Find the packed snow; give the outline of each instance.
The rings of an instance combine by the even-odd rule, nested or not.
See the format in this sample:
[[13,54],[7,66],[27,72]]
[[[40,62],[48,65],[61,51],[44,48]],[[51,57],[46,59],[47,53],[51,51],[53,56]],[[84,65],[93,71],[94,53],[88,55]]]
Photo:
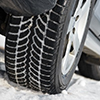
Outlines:
[[[44,94],[40,92],[36,92],[32,90],[27,89],[22,87],[20,87],[13,83],[9,81],[9,80],[5,71],[2,70],[5,70],[4,57],[4,53],[1,49],[0,56],[0,100],[100,100],[100,82],[98,81],[92,80],[84,77],[78,74],[80,72],[76,71],[78,72],[74,74],[71,82],[70,83],[69,88],[63,91],[62,92],[62,93],[54,95]],[[6,39],[2,38],[2,41],[0,37],[0,45],[1,43],[0,47],[3,47],[4,48],[4,40]],[[1,44],[2,42],[3,44]]]

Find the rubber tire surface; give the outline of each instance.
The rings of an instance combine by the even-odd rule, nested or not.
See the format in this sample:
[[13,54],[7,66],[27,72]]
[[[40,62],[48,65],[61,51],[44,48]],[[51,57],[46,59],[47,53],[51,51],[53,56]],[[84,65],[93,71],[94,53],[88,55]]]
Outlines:
[[71,12],[74,11],[73,5],[78,2],[74,2],[74,0],[58,0],[56,5],[53,9],[46,13],[36,16],[29,17],[17,16],[11,15],[10,17],[8,31],[6,39],[5,56],[5,60],[7,73],[10,80],[22,86],[24,86],[35,90],[40,91],[51,94],[59,93],[68,86],[69,83],[75,70],[75,68],[77,64],[81,54],[84,43],[88,29],[89,23],[91,18],[91,14],[93,6],[93,4],[95,0],[92,0],[91,7],[88,20],[86,27],[85,33],[78,53],[74,63],[72,67],[68,73],[64,76],[62,75],[61,70],[61,63],[63,54],[63,50],[64,38],[66,34],[69,23],[70,18],[72,14]]
[[[100,65],[90,62],[88,62],[87,58],[89,56],[87,54],[83,53],[79,62],[78,66],[80,73],[81,74],[86,77],[97,80],[100,80]],[[88,59],[92,59],[90,58],[88,58]]]

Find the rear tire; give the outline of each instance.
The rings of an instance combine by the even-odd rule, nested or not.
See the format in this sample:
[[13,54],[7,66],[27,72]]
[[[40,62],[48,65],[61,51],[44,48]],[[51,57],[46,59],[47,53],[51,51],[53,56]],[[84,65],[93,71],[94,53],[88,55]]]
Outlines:
[[[100,80],[100,65],[97,64],[92,62],[88,61],[88,59],[92,59],[94,58],[88,55],[83,53],[80,60],[78,65],[81,76],[82,75],[89,78],[97,80]],[[98,62],[95,60],[98,60],[96,57],[94,62]]]
[[[72,64],[69,68],[68,66],[68,71],[64,72],[61,70],[63,70],[62,65],[62,60],[64,53],[64,47],[66,35],[67,32],[67,37],[69,38],[68,29],[69,25],[69,22],[73,15],[73,14],[77,7],[78,0],[74,1],[75,0],[58,0],[56,5],[53,9],[46,13],[37,16],[31,17],[16,16],[12,15],[10,16],[10,20],[8,30],[9,28],[6,39],[5,58],[6,67],[8,76],[10,80],[22,86],[24,86],[35,90],[40,91],[51,94],[59,93],[67,87],[70,81],[75,70],[75,68],[77,64],[80,57],[88,29],[94,2],[96,0],[91,0],[87,19],[86,20],[86,24],[84,27],[83,35],[82,36],[81,41],[77,47],[77,51],[75,54],[75,60],[74,58]],[[69,51],[70,55],[73,52]],[[85,2],[87,1],[89,0],[85,0]],[[84,4],[84,0],[82,3]],[[76,20],[77,21],[78,17]],[[69,39],[67,41],[68,42]]]

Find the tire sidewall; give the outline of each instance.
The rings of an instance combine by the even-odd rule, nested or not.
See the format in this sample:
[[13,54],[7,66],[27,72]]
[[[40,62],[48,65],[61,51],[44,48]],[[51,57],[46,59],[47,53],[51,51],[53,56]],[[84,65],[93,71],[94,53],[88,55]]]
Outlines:
[[86,37],[88,30],[92,14],[93,7],[95,0],[93,0],[91,1],[91,5],[89,13],[88,20],[86,26],[86,27],[82,41],[78,52],[76,56],[76,58],[71,68],[68,73],[64,76],[63,74],[62,76],[61,69],[62,57],[63,53],[63,49],[61,48],[64,48],[64,40],[66,39],[64,39],[68,28],[69,22],[72,12],[73,9],[74,11],[73,7],[74,9],[73,5],[75,5],[72,3],[78,1],[76,0],[70,0],[70,5],[68,6],[71,6],[67,9],[69,9],[66,15],[66,19],[62,33],[61,38],[61,40],[59,46],[57,58],[56,63],[56,74],[55,78],[56,82],[55,80],[56,88],[57,93],[59,93],[63,90],[67,88],[66,87],[70,84],[69,83],[72,77],[76,67],[81,55],[83,48]]

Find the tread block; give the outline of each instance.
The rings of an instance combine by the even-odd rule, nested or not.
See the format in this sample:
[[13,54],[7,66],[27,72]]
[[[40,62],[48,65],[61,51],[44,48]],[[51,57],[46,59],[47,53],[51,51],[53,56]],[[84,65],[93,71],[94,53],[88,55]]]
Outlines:
[[24,22],[30,19],[30,17],[23,17],[22,23],[23,22]]
[[54,23],[56,22],[50,21],[49,20],[48,26],[51,30],[57,32],[58,30],[58,24]]
[[18,71],[16,72],[20,73],[25,71],[25,68],[21,68],[16,70]]
[[48,54],[42,53],[42,57],[46,59],[52,59],[54,57]]
[[21,26],[21,30],[25,30],[31,23],[30,21],[26,23]]
[[15,53],[16,49],[14,48],[6,47],[7,51],[14,53]]
[[60,6],[56,5],[53,9],[53,11],[59,14],[60,15],[64,14],[63,13],[63,10],[64,8]]
[[15,28],[15,26],[11,26],[10,28],[10,32],[14,33],[18,33],[20,27],[16,26]]
[[11,73],[15,73],[15,70],[14,69],[12,70],[8,68],[7,67],[7,71]]
[[50,80],[50,77],[40,75],[41,79]]
[[[26,58],[22,57],[23,58],[17,58],[17,62],[19,62],[17,63],[25,61]],[[20,67],[20,66],[19,65],[19,67]]]
[[18,79],[20,85],[21,84],[25,84],[26,82],[25,78],[20,78],[22,79]]
[[40,60],[40,58],[34,51],[33,49],[32,54],[36,59]]
[[45,38],[45,45],[52,47],[55,47],[56,44],[55,41],[52,41],[47,38]]
[[18,25],[20,24],[21,18],[17,18],[11,17],[11,21],[10,19],[11,24]]
[[35,51],[39,54],[41,53],[40,49],[35,46],[35,44],[33,44],[33,47]]
[[6,55],[11,58],[15,59],[15,54],[8,53],[6,50]]
[[27,53],[25,52],[19,52],[17,55],[17,57],[25,57],[23,56]]
[[44,32],[45,30],[45,25],[43,25],[43,24],[40,20],[39,18],[38,20],[38,25],[40,29]]
[[31,72],[30,73],[31,76],[29,76],[33,78],[37,81],[39,81],[38,77],[35,77],[37,76],[33,74],[35,73]]
[[[41,76],[48,76],[46,75],[50,76],[50,71],[47,71],[41,70]],[[50,80],[49,79],[49,81],[50,81]]]
[[57,33],[53,32],[48,29],[47,28],[46,36],[52,39],[55,39],[55,41],[57,37]]
[[59,16],[56,14],[52,12],[49,14],[51,14],[50,19],[58,23],[60,22],[60,16]]
[[59,0],[56,2],[60,5],[65,6],[66,2],[65,0]]
[[25,30],[27,31],[21,33],[20,36],[20,38],[23,38],[29,34],[29,30]]
[[37,85],[38,87],[38,85],[37,81],[33,80],[31,76],[29,79],[31,83],[33,83]]
[[18,35],[13,35],[13,33],[11,34],[9,34],[8,39],[12,41],[12,42],[16,42],[16,41],[18,37]]
[[35,64],[31,62],[31,67],[36,70],[39,71],[39,69]]
[[26,66],[25,63],[21,62],[20,63],[19,65],[18,63],[16,67],[18,68],[22,68],[22,66],[25,70]]
[[25,73],[19,73],[21,74],[17,73],[17,77],[20,77],[18,78],[25,76]]
[[25,45],[18,48],[18,50],[19,52],[24,50],[28,47]]
[[43,14],[40,15],[40,16],[42,20],[46,23],[47,21],[47,16]]
[[30,68],[31,73],[32,73],[36,76],[38,77],[38,70],[37,72],[34,68]]
[[42,59],[42,63],[46,65],[51,65],[52,61],[47,61],[49,60]]
[[42,44],[41,43],[37,38],[35,35],[34,40],[34,41],[39,48],[41,48]]
[[50,85],[50,81],[44,80],[40,80],[41,84],[44,84],[44,87],[46,85]]
[[43,51],[48,53],[53,54],[54,53],[54,49],[48,48],[45,46],[43,46]]
[[43,34],[38,30],[40,29],[36,28],[36,32],[38,37],[42,40],[43,40]]
[[38,67],[39,65],[39,63],[35,58],[31,57],[31,59]]
[[42,64],[41,65],[41,69],[50,70],[51,70],[51,66],[49,66],[49,67]]
[[27,43],[28,39],[26,38],[24,39],[20,41],[19,41],[18,45],[26,44],[27,46]]
[[15,59],[11,59],[10,56],[8,59],[6,56],[6,60],[11,63],[15,63]]

